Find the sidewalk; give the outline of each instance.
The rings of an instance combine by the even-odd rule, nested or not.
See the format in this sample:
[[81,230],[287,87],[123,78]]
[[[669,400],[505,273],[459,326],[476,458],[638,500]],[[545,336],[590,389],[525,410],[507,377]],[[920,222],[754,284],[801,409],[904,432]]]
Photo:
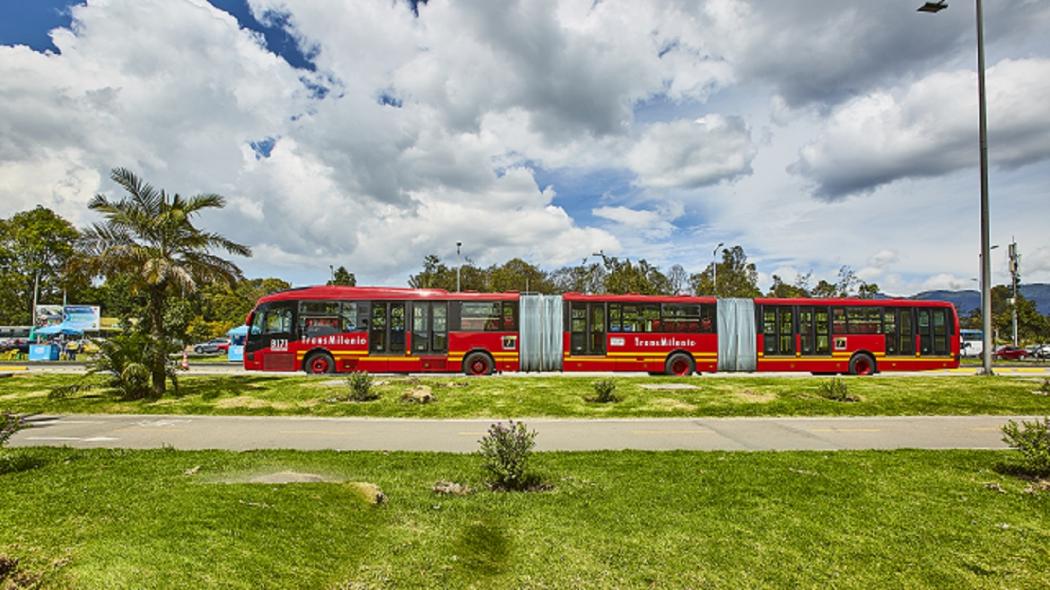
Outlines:
[[[527,425],[538,432],[537,450],[724,450],[728,451],[897,449],[902,448],[939,449],[1004,449],[1000,429],[1011,417],[997,416],[916,416],[908,417],[819,417],[583,420],[526,418]],[[130,415],[33,416],[30,427],[12,437],[11,447],[44,445],[83,448],[151,448],[252,450],[257,449],[434,451],[471,453],[493,419],[439,420],[296,417],[250,417]],[[1035,417],[1012,417],[1031,420]]]

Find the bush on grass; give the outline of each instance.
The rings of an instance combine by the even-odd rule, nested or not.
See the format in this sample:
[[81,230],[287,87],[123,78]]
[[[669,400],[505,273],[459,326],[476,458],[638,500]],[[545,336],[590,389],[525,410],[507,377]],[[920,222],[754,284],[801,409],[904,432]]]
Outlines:
[[595,394],[591,401],[602,403],[613,403],[619,401],[620,397],[616,395],[616,384],[615,380],[606,378],[593,383],[593,387]]
[[818,385],[818,394],[822,397],[831,401],[844,402],[858,402],[859,398],[849,392],[847,382],[837,378],[833,378],[829,380],[822,382]]
[[0,448],[4,447],[9,439],[25,425],[22,416],[5,412],[0,414]]
[[1050,475],[1050,417],[1044,417],[1041,421],[1037,419],[1033,422],[1023,421],[1019,424],[1011,419],[1002,429],[1004,442],[1022,455],[1022,468],[1030,474],[1038,476]]
[[[115,389],[122,400],[135,400],[147,398],[152,395],[151,376],[148,363],[155,345],[151,337],[143,333],[132,332],[114,336],[101,343],[99,351],[88,363],[88,370],[80,381],[75,383],[53,388],[48,395],[49,399],[64,399],[88,387],[87,380],[98,373],[107,376],[106,385]],[[171,380],[175,393],[179,393],[175,363],[169,361],[165,368],[166,377]]]
[[360,402],[373,400],[379,398],[379,394],[375,390],[372,376],[366,371],[353,371],[346,379],[349,389],[348,400]]
[[524,423],[511,420],[506,424],[499,422],[491,425],[486,435],[479,441],[480,447],[479,453],[483,460],[484,469],[489,477],[488,482],[493,489],[510,490],[524,490],[536,483],[535,478],[528,473],[528,463],[535,444],[536,431],[528,431]]

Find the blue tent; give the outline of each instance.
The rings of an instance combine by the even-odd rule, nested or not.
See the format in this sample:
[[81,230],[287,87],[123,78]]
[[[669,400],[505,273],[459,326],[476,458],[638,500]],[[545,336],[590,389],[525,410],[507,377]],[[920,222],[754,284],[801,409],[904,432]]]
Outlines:
[[60,324],[50,325],[35,330],[33,335],[39,335],[50,336],[60,334],[72,336],[83,336],[83,331],[77,328],[62,323]]
[[231,362],[243,362],[244,347],[244,343],[249,331],[248,325],[242,325],[229,330],[226,334],[232,339],[227,353],[227,360]]
[[248,325],[242,325],[237,327],[233,328],[227,332],[227,335],[231,337],[241,336],[242,337],[248,334]]

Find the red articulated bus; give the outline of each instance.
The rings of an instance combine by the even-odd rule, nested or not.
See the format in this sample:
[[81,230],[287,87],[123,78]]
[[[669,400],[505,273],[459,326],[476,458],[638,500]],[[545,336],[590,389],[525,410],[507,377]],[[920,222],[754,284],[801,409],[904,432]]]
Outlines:
[[372,372],[462,372],[474,376],[500,371],[633,371],[685,376],[698,372],[739,371],[804,371],[820,374],[870,374],[881,371],[945,369],[959,366],[958,318],[951,303],[929,301],[834,299],[717,299],[713,297],[578,294],[548,295],[509,293],[452,293],[437,289],[330,287],[295,288],[262,298],[247,319],[250,327],[245,346],[244,367],[250,370],[326,373],[362,370]]

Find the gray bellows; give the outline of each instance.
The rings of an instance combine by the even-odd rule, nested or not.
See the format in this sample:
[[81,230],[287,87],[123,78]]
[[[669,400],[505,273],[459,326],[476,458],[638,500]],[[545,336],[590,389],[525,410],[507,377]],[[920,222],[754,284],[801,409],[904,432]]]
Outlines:
[[520,300],[520,370],[526,372],[549,371],[559,371],[562,367],[563,343],[563,303],[560,295],[521,295]]

